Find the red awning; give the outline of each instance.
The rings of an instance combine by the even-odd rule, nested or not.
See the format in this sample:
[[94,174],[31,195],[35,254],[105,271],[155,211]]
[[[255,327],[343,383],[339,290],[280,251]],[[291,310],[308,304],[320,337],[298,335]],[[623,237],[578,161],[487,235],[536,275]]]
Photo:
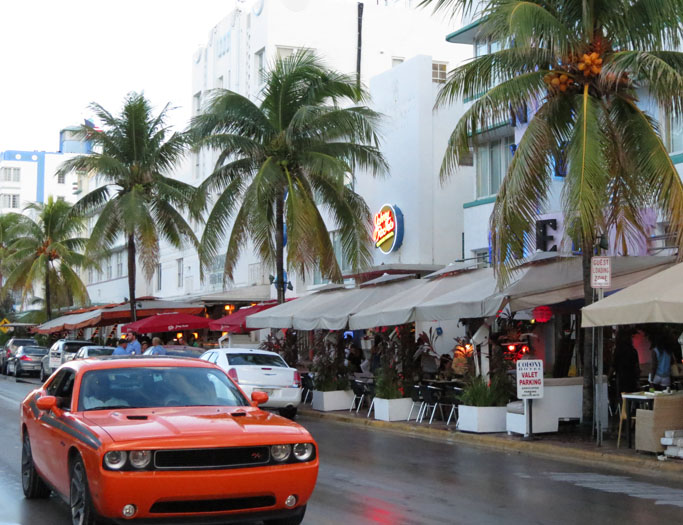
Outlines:
[[207,328],[210,320],[206,318],[197,316],[180,313],[163,313],[161,314],[153,315],[132,323],[127,324],[122,327],[123,332],[149,333],[182,331],[187,330],[195,330]]
[[215,331],[223,331],[233,333],[245,333],[252,330],[246,327],[246,317],[278,305],[277,301],[269,301],[249,307],[245,307],[241,308],[232,314],[216,320],[211,321],[209,325],[209,329]]

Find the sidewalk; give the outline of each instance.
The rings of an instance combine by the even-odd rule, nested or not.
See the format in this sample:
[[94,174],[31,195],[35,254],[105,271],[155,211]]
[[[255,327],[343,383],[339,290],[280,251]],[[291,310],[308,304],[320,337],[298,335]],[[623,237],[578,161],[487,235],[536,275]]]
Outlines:
[[431,426],[426,423],[405,422],[386,422],[366,418],[367,411],[362,411],[358,414],[347,411],[321,412],[313,410],[308,406],[301,405],[298,412],[302,416],[321,419],[386,431],[394,432],[451,444],[463,444],[493,449],[510,453],[518,453],[586,466],[597,466],[631,474],[644,475],[683,483],[683,460],[670,459],[661,461],[654,454],[640,453],[626,447],[625,435],[622,435],[621,448],[616,449],[616,440],[605,440],[602,447],[597,447],[594,441],[571,429],[567,429],[558,433],[538,435],[534,441],[523,441],[519,435],[495,434],[473,434],[456,431],[453,424],[447,428],[443,422],[434,422]]

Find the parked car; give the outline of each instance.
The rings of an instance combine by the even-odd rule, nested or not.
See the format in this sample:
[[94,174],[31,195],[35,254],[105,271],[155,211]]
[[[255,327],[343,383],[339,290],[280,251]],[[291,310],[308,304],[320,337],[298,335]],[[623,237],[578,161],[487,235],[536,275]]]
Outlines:
[[299,372],[295,369],[290,367],[279,354],[265,350],[259,349],[227,348],[219,348],[202,353],[201,359],[214,363],[226,371],[231,378],[248,394],[254,390],[265,391],[269,396],[269,400],[263,407],[277,409],[282,416],[292,419],[296,417],[298,407],[301,401],[301,380]]
[[74,523],[91,525],[98,521],[162,523],[261,521],[268,525],[300,525],[317,478],[319,464],[317,445],[307,430],[292,421],[264,412],[257,406],[269,400],[265,392],[252,391],[250,402],[242,390],[218,367],[202,360],[186,358],[140,357],[133,359],[86,359],[67,362],[40,388],[30,393],[21,405],[22,486],[26,499],[47,498],[53,490],[68,502]]
[[112,354],[116,347],[108,346],[91,346],[87,345],[80,348],[76,353],[73,359],[84,359],[92,357],[104,356],[108,356]]
[[48,377],[63,363],[73,359],[79,349],[84,346],[96,346],[96,343],[90,341],[74,340],[60,339],[53,344],[50,348],[49,354],[43,358],[40,375],[42,382]]
[[[166,352],[166,356],[189,357],[200,358],[205,351],[203,348],[184,345],[162,345]],[[158,355],[153,353],[152,348],[147,349],[143,355],[149,356]]]
[[0,370],[3,375],[7,375],[7,369],[8,359],[14,355],[20,346],[28,345],[33,346],[37,346],[38,344],[34,338],[26,338],[28,337],[21,338],[13,337],[7,341],[3,348],[3,350],[0,354]]
[[16,353],[8,359],[7,369],[8,375],[14,375],[18,378],[25,374],[32,374],[39,375],[41,366],[41,360],[43,356],[47,355],[48,351],[46,347],[24,345],[19,347]]

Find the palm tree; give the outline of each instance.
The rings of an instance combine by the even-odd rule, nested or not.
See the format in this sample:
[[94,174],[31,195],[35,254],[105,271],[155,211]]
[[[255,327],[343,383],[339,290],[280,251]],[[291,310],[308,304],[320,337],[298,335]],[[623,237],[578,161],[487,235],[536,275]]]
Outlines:
[[49,197],[47,203],[31,203],[25,207],[25,211],[33,212],[35,219],[25,216],[20,216],[13,228],[13,239],[8,247],[10,254],[6,259],[11,272],[6,277],[5,290],[21,291],[23,301],[33,294],[35,285],[44,287],[44,299],[46,318],[51,319],[53,305],[66,306],[74,303],[85,304],[89,301],[87,290],[78,273],[80,269],[90,267],[93,263],[82,254],[88,239],[82,236],[85,232],[85,219],[73,212],[72,206],[66,202]]
[[[479,37],[504,44],[500,51],[473,60],[453,70],[438,99],[441,103],[484,93],[463,115],[452,133],[441,170],[442,178],[454,172],[461,156],[470,150],[475,133],[509,117],[512,108],[537,107],[517,148],[497,196],[491,219],[493,254],[502,284],[521,261],[519,255],[530,246],[538,210],[543,208],[550,190],[554,163],[566,164],[563,204],[567,234],[582,248],[585,304],[593,302],[589,279],[590,263],[599,234],[615,229],[617,246],[626,254],[629,240],[643,233],[643,213],[648,207],[659,210],[675,234],[679,256],[683,255],[683,185],[662,139],[659,125],[638,104],[642,87],[667,115],[680,118],[683,107],[683,54],[676,51],[683,37],[683,0],[490,0],[483,2],[482,21]],[[594,373],[588,345],[584,345],[584,418],[592,411]],[[425,0],[440,9],[471,10],[476,3],[472,0]]]
[[7,262],[9,257],[12,252],[9,248],[11,243],[15,240],[15,233],[18,223],[22,221],[24,217],[17,213],[8,213],[6,214],[0,214],[0,287],[2,287],[4,275],[8,270]]
[[74,206],[77,211],[90,215],[98,215],[87,249],[87,253],[110,248],[123,235],[127,246],[129,291],[131,318],[136,321],[135,301],[136,255],[139,254],[146,277],[150,280],[158,263],[160,238],[179,250],[187,240],[197,245],[196,236],[182,214],[189,204],[195,191],[193,186],[163,175],[172,169],[186,151],[186,139],[183,134],[170,132],[166,124],[169,104],[156,117],[144,94],[130,93],[125,98],[121,114],[115,116],[94,102],[90,107],[102,124],[102,131],[83,125],[81,133],[93,142],[95,153],[75,157],[62,164],[58,173],[67,173],[73,170],[80,170],[94,174],[104,183],[80,199]]
[[324,276],[339,281],[342,276],[325,223],[318,206],[327,211],[340,235],[343,257],[357,270],[372,260],[368,244],[370,232],[370,213],[365,201],[344,182],[359,167],[376,175],[386,170],[386,163],[378,149],[376,129],[380,116],[363,105],[339,106],[363,102],[367,95],[357,84],[355,78],[327,69],[312,52],[303,51],[276,61],[266,73],[262,99],[258,104],[239,94],[226,90],[216,90],[210,100],[206,111],[193,119],[190,130],[196,145],[220,151],[214,172],[201,184],[199,195],[220,193],[208,215],[200,246],[200,256],[203,268],[216,258],[229,231],[224,270],[226,278],[230,280],[241,252],[250,239],[263,261],[276,267],[279,302],[285,301],[284,250],[287,243],[287,265],[303,274],[309,269],[319,266]]

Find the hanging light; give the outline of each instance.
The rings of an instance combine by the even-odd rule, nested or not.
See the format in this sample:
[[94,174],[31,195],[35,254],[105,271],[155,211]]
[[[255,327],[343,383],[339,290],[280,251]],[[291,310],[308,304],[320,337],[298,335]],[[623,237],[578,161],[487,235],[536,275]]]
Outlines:
[[544,323],[550,321],[553,315],[552,309],[548,306],[543,305],[538,307],[534,308],[532,312],[534,320],[539,323]]

